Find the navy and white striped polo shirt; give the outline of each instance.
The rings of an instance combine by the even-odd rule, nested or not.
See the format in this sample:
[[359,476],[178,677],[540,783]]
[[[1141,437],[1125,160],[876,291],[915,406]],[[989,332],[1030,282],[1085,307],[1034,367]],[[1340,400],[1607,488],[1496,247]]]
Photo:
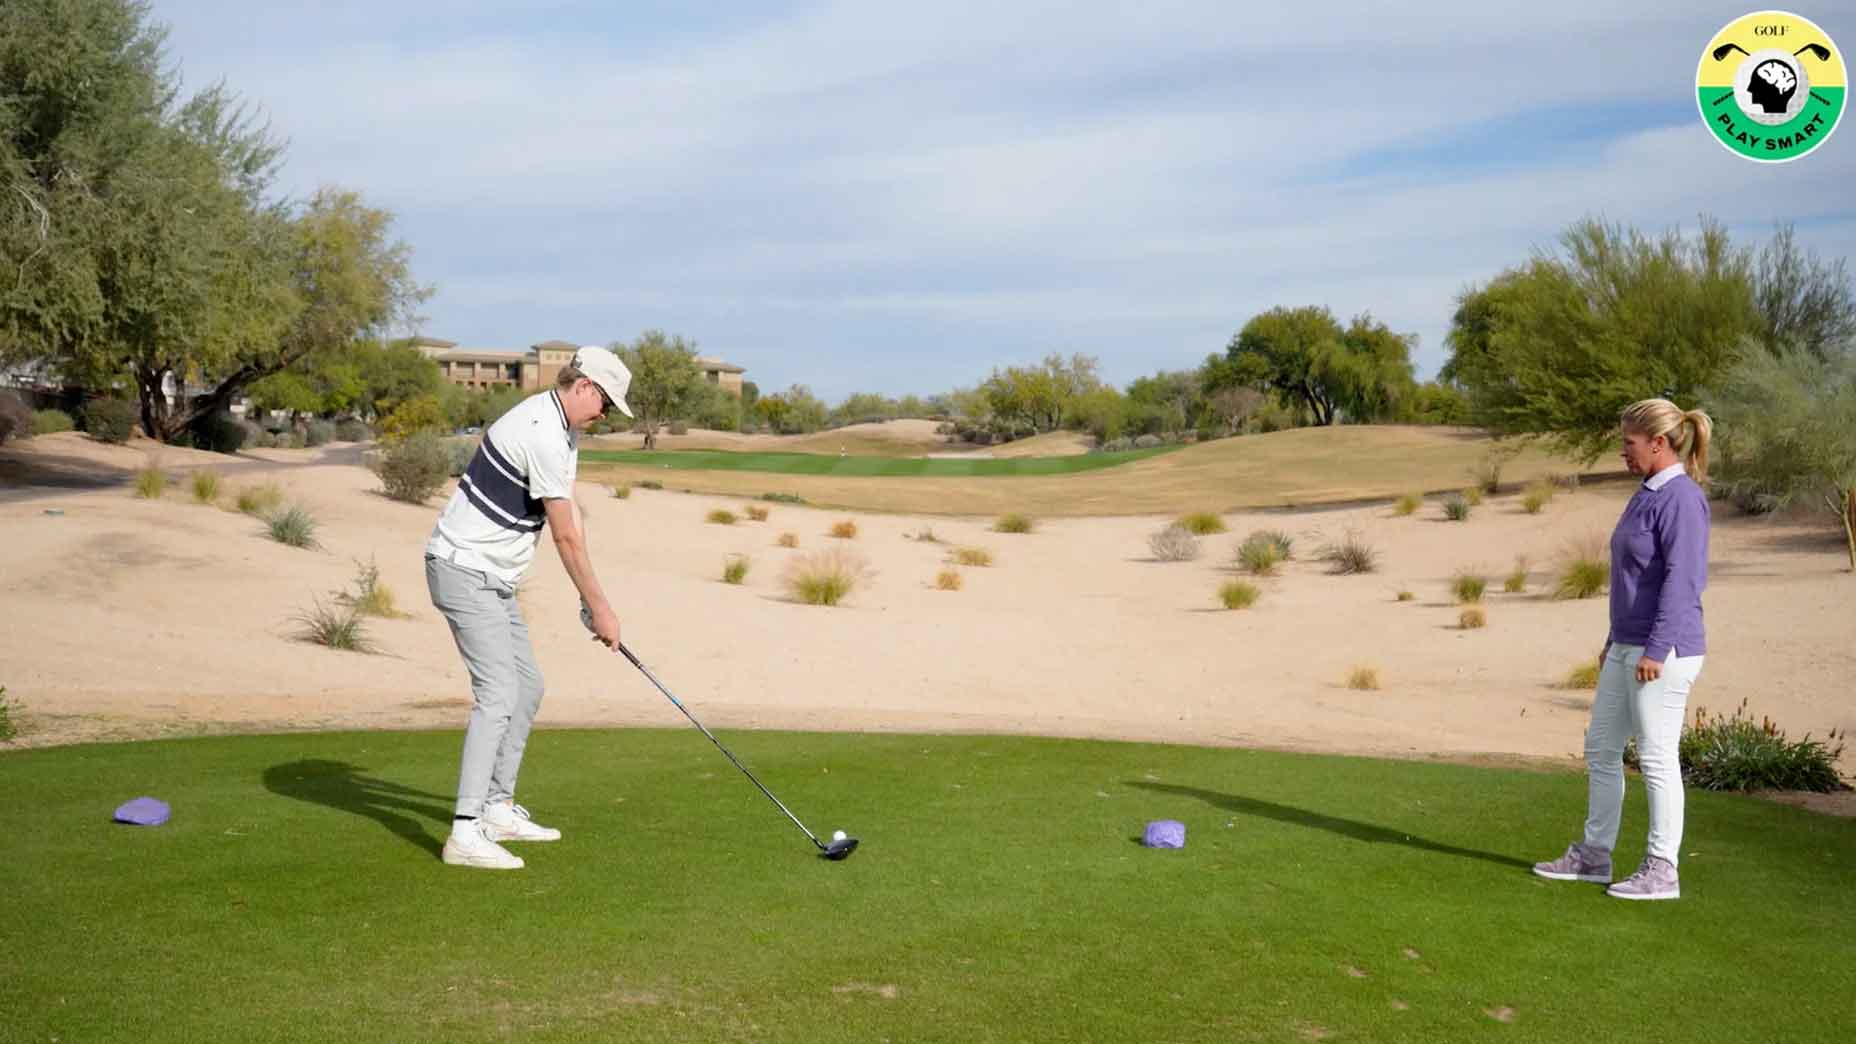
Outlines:
[[425,552],[487,573],[512,585],[518,582],[531,564],[545,520],[543,500],[571,497],[577,469],[577,433],[572,430],[555,390],[529,397],[491,425],[439,517]]

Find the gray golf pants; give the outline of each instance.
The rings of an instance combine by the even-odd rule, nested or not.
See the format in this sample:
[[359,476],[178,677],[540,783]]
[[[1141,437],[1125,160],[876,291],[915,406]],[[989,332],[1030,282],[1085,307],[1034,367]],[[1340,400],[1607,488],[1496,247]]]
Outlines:
[[522,757],[545,686],[536,664],[527,627],[511,586],[493,576],[427,555],[426,575],[432,603],[446,618],[471,679],[474,698],[464,742],[455,815],[481,817],[486,804],[513,800]]

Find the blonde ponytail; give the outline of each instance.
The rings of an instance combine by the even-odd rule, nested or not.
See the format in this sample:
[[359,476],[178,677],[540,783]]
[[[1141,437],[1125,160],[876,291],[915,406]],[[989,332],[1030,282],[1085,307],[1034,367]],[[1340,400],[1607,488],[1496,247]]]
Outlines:
[[1625,408],[1620,414],[1620,423],[1627,430],[1649,437],[1663,436],[1677,454],[1690,478],[1699,484],[1706,481],[1712,435],[1712,419],[1702,410],[1683,411],[1669,400],[1657,398],[1638,401]]
[[1685,439],[1686,449],[1682,451],[1686,472],[1697,484],[1706,484],[1707,478],[1712,431],[1712,420],[1704,411],[1697,409],[1684,412],[1681,425],[1690,429],[1689,437]]

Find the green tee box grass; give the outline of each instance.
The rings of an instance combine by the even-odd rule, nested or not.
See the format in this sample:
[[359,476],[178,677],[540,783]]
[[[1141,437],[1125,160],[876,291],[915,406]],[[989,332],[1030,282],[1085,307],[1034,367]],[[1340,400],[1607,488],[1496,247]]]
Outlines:
[[1178,450],[1176,445],[1148,449],[1051,457],[952,459],[947,458],[858,456],[770,452],[756,453],[713,450],[643,451],[581,451],[582,461],[687,470],[747,471],[786,474],[879,477],[929,476],[934,477],[1002,477],[1069,474],[1112,467]]
[[[307,1040],[940,1041],[1540,1041],[1648,1039],[1712,1042],[1847,1040],[1856,988],[1856,823],[1736,796],[1690,792],[1680,902],[1630,903],[1606,899],[1597,886],[1539,881],[1527,864],[1559,853],[1582,821],[1586,786],[1579,775],[1233,750],[1015,738],[746,732],[726,740],[816,831],[844,828],[864,841],[851,860],[830,864],[697,733],[690,731],[539,731],[531,739],[519,797],[565,840],[519,847],[529,868],[505,873],[443,867],[459,733],[294,734],[76,747],[0,754],[0,892],[9,903],[0,945],[0,1039],[98,1041]],[[110,825],[113,807],[143,793],[170,801],[175,817],[160,829]],[[1159,817],[1187,823],[1187,848],[1153,852],[1135,844],[1144,822]],[[1641,857],[1643,799],[1633,786],[1618,863],[1624,873]]]

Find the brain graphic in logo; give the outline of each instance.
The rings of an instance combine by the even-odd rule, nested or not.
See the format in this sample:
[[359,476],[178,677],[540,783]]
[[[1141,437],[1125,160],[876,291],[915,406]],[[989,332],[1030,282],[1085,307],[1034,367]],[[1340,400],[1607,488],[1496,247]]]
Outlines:
[[1763,113],[1777,115],[1786,113],[1798,85],[1797,75],[1786,62],[1773,58],[1760,63],[1753,69],[1747,88],[1752,101]]

